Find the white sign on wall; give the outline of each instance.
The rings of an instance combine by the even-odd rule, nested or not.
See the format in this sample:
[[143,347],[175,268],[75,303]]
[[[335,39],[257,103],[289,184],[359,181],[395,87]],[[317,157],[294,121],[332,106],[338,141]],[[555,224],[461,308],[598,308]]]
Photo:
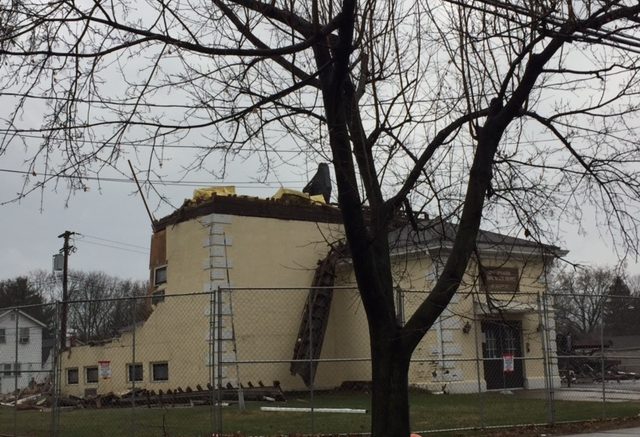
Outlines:
[[511,354],[506,354],[504,355],[503,356],[503,372],[507,373],[514,372],[514,356]]
[[112,374],[111,369],[110,361],[99,361],[98,363],[99,371],[99,375],[101,379],[110,379]]

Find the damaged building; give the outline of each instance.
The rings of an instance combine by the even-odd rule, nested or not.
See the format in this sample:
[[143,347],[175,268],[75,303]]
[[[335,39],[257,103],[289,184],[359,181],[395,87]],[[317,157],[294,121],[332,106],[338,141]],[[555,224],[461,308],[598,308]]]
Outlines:
[[[349,258],[341,243],[343,236],[340,211],[328,202],[328,194],[313,195],[281,189],[273,198],[262,198],[236,195],[231,187],[199,191],[177,211],[155,222],[150,255],[150,316],[131,330],[105,343],[70,347],[61,353],[62,393],[78,396],[130,390],[132,385],[154,391],[219,384],[245,387],[274,384],[285,390],[304,390],[312,384],[317,389],[331,389],[353,381],[368,381],[371,377],[368,332],[364,310],[357,292]],[[567,253],[553,247],[489,232],[480,232],[477,246],[482,262],[471,261],[459,293],[416,349],[408,380],[416,387],[457,392],[511,388],[543,388],[547,377],[559,381],[556,364],[542,360],[545,339],[540,327],[543,323],[554,348],[553,317],[541,322],[538,303],[546,291],[545,270],[555,255]],[[441,221],[421,218],[418,227],[400,224],[391,235],[399,323],[412,313],[436,278],[451,246],[455,226]],[[513,360],[507,376],[503,370],[505,356]],[[322,193],[322,186],[305,190]],[[309,357],[320,360],[309,364]]]

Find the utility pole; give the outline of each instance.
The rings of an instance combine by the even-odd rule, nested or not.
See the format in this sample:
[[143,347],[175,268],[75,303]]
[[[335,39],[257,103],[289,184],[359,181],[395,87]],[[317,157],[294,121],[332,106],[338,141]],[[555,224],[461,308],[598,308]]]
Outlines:
[[59,235],[58,238],[64,238],[64,243],[61,252],[63,255],[63,292],[62,301],[63,301],[60,325],[61,332],[60,339],[61,344],[60,345],[61,350],[65,350],[66,346],[67,316],[68,308],[68,256],[75,248],[69,244],[70,237],[75,234],[75,232],[65,231],[64,233]]

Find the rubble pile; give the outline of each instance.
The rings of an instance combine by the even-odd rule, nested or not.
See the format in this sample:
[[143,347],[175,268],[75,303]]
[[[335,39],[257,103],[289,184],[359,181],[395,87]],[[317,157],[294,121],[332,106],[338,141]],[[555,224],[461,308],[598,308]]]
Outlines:
[[209,384],[204,388],[197,384],[195,390],[188,386],[183,390],[180,386],[174,390],[149,390],[142,388],[138,388],[119,393],[110,393],[88,395],[84,397],[80,397],[69,395],[60,395],[55,398],[52,394],[52,387],[50,383],[46,383],[23,389],[16,393],[5,395],[0,399],[0,406],[15,408],[21,410],[34,409],[39,410],[51,408],[56,402],[58,407],[87,408],[107,408],[139,406],[154,407],[188,405],[208,405],[231,401],[238,401],[239,396],[248,401],[285,401],[284,393],[278,383],[266,388],[261,382],[257,387],[251,384],[247,387],[235,387],[228,383],[226,387],[219,387],[215,389]]
[[12,393],[6,394],[0,396],[0,406],[16,408],[19,410],[34,409],[39,409],[47,407],[51,405],[52,393],[52,387],[51,382],[47,381],[39,384],[32,383],[27,387]]

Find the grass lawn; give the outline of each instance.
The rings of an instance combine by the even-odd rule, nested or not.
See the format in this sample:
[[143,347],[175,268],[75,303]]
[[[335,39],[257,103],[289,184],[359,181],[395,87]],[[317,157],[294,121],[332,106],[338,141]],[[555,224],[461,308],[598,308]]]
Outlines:
[[[212,419],[212,411],[210,405],[190,408],[151,409],[142,407],[136,409],[66,410],[60,413],[60,435],[65,437],[104,436],[160,436],[181,437],[210,436],[216,424]],[[416,391],[411,396],[412,430],[425,430],[476,427],[482,425],[507,425],[546,422],[547,410],[544,400],[526,399],[517,395],[503,395],[498,393],[462,395],[434,395]],[[262,412],[259,407],[265,405],[276,405],[292,407],[310,406],[309,397],[289,395],[287,403],[248,403],[246,411],[239,411],[236,406],[223,407],[223,431],[228,433],[239,431],[248,435],[272,435],[294,433],[326,433],[367,432],[371,418],[369,414],[316,413],[313,421],[308,413]],[[15,417],[17,436],[48,436],[52,420],[51,412],[19,411]],[[582,420],[601,418],[603,411],[602,404],[597,402],[557,401],[555,410],[557,421]],[[369,400],[365,394],[336,392],[317,395],[314,400],[314,407],[368,408]],[[640,412],[640,403],[636,402],[607,403],[605,411],[607,417],[619,417],[634,416]],[[14,430],[14,411],[10,408],[0,408],[0,435],[12,435]]]

